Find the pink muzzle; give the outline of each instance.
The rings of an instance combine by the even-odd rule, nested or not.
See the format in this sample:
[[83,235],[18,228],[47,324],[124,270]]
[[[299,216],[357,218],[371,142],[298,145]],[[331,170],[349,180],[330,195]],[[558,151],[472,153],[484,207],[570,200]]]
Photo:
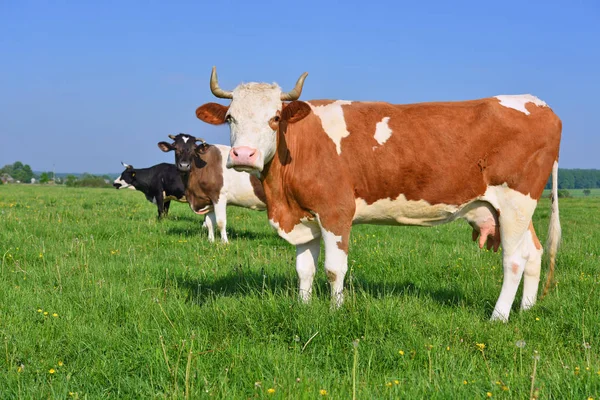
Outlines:
[[233,147],[230,151],[229,156],[232,163],[234,167],[250,167],[255,168],[258,157],[259,152],[255,149],[245,146],[241,146],[237,147]]

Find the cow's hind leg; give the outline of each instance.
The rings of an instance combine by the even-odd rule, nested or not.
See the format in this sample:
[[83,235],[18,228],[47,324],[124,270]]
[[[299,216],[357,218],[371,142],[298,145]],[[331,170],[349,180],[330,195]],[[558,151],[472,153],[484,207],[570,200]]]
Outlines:
[[[508,321],[509,316],[514,299],[524,271],[528,262],[531,262],[529,272],[533,272],[536,252],[531,252],[532,237],[529,228],[530,223],[537,201],[511,189],[505,188],[497,194],[498,209],[500,216],[500,236],[502,245],[503,267],[504,277],[501,292],[494,309],[491,319],[495,320]],[[528,280],[528,290],[531,291],[531,279],[536,279],[531,276]]]
[[530,221],[529,229],[525,236],[524,250],[528,257],[524,270],[523,287],[523,295],[521,305],[521,310],[526,310],[532,307],[535,303],[537,299],[537,295],[540,278],[541,262],[543,251],[543,249],[536,234],[532,223]]

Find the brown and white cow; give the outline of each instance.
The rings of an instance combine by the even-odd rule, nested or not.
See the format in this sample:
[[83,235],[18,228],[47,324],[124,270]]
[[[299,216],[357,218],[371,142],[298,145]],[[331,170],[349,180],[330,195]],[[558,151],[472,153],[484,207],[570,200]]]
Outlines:
[[209,102],[196,110],[197,118],[212,124],[228,123],[232,147],[227,162],[227,167],[260,175],[266,195],[270,222],[281,236],[296,246],[296,265],[301,299],[307,301],[310,297],[322,237],[325,248],[325,269],[330,282],[333,302],[339,305],[343,300],[343,282],[346,271],[351,225],[359,223],[432,226],[463,218],[474,228],[474,240],[480,235],[479,246],[502,246],[504,277],[502,288],[491,319],[507,321],[523,273],[524,285],[521,309],[528,309],[536,302],[543,249],[534,231],[532,217],[549,175],[553,176],[553,198],[548,245],[550,256],[549,283],[553,272],[560,234],[557,194],[557,165],[562,122],[544,102],[531,95],[507,95],[468,101],[398,105],[381,102],[357,102],[336,100],[298,101],[307,73],[301,76],[292,92],[283,93],[277,84],[253,83],[241,84],[231,92],[219,88],[214,67],[211,77],[211,90],[217,97],[232,99],[229,107]]
[[185,189],[185,196],[192,210],[197,214],[202,215],[206,214],[203,226],[207,228],[209,241],[214,242],[214,234],[213,227],[216,223],[223,243],[228,243],[226,231],[226,205],[233,205],[258,210],[266,210],[264,191],[260,181],[246,172],[240,172],[224,167],[231,148],[223,145],[212,145],[207,143],[202,139],[181,133],[177,135],[169,135],[173,143],[159,142],[158,146],[163,152],[175,151],[175,164],[181,173]]

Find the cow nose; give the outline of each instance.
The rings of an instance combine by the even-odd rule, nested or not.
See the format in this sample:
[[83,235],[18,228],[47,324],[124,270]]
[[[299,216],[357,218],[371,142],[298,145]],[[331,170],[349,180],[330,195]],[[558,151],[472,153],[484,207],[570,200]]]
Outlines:
[[254,164],[258,156],[258,153],[256,149],[245,146],[233,147],[230,152],[230,156],[235,166],[236,165],[247,165],[249,166]]
[[183,162],[179,163],[179,169],[185,171],[189,170],[190,168],[190,164],[186,162]]

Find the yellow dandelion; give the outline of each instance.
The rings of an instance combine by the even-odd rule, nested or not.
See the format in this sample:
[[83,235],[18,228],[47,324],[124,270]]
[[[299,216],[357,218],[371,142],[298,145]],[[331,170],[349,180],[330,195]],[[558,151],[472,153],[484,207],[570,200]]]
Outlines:
[[51,368],[51,370],[50,368],[48,372],[51,374],[54,374],[56,372],[55,369]]
[[43,253],[39,253],[39,258],[43,258]]
[[65,364],[61,361],[58,361],[57,365],[61,367]]
[[46,310],[44,313],[43,311],[43,315],[46,316],[49,314]]
[[17,372],[20,373],[23,371],[23,367],[21,366],[20,365],[17,369]]
[[541,319],[538,317],[536,317],[535,320],[538,321]]
[[501,385],[501,381],[496,381],[496,383],[495,381],[496,385]]
[[38,313],[42,313],[43,310],[41,309],[37,309],[37,310]]
[[450,346],[447,346],[446,349],[448,352],[450,350]]
[[399,355],[403,356],[405,354],[403,350],[399,350],[399,353],[398,351]]
[[504,391],[508,391],[510,389],[508,387],[504,385],[501,389]]
[[399,383],[399,380],[394,380],[394,384],[399,385],[400,381]]
[[578,375],[580,372],[580,367],[576,366],[574,371],[575,375]]
[[391,387],[392,386],[392,382],[388,382],[385,384],[387,387]]
[[269,388],[267,391],[267,393],[272,394],[274,394],[276,390],[273,388]]
[[56,318],[57,316],[58,318],[58,314],[57,313],[53,313],[52,316]]
[[467,380],[463,380],[463,385],[467,385],[468,383],[468,381]]
[[327,394],[327,390],[323,389],[322,388],[319,392],[321,396],[326,396]]
[[485,349],[486,345],[483,343],[476,343],[476,345],[480,351],[482,351]]
[[486,392],[486,396],[489,398],[493,397],[492,396],[492,393],[490,392]]

